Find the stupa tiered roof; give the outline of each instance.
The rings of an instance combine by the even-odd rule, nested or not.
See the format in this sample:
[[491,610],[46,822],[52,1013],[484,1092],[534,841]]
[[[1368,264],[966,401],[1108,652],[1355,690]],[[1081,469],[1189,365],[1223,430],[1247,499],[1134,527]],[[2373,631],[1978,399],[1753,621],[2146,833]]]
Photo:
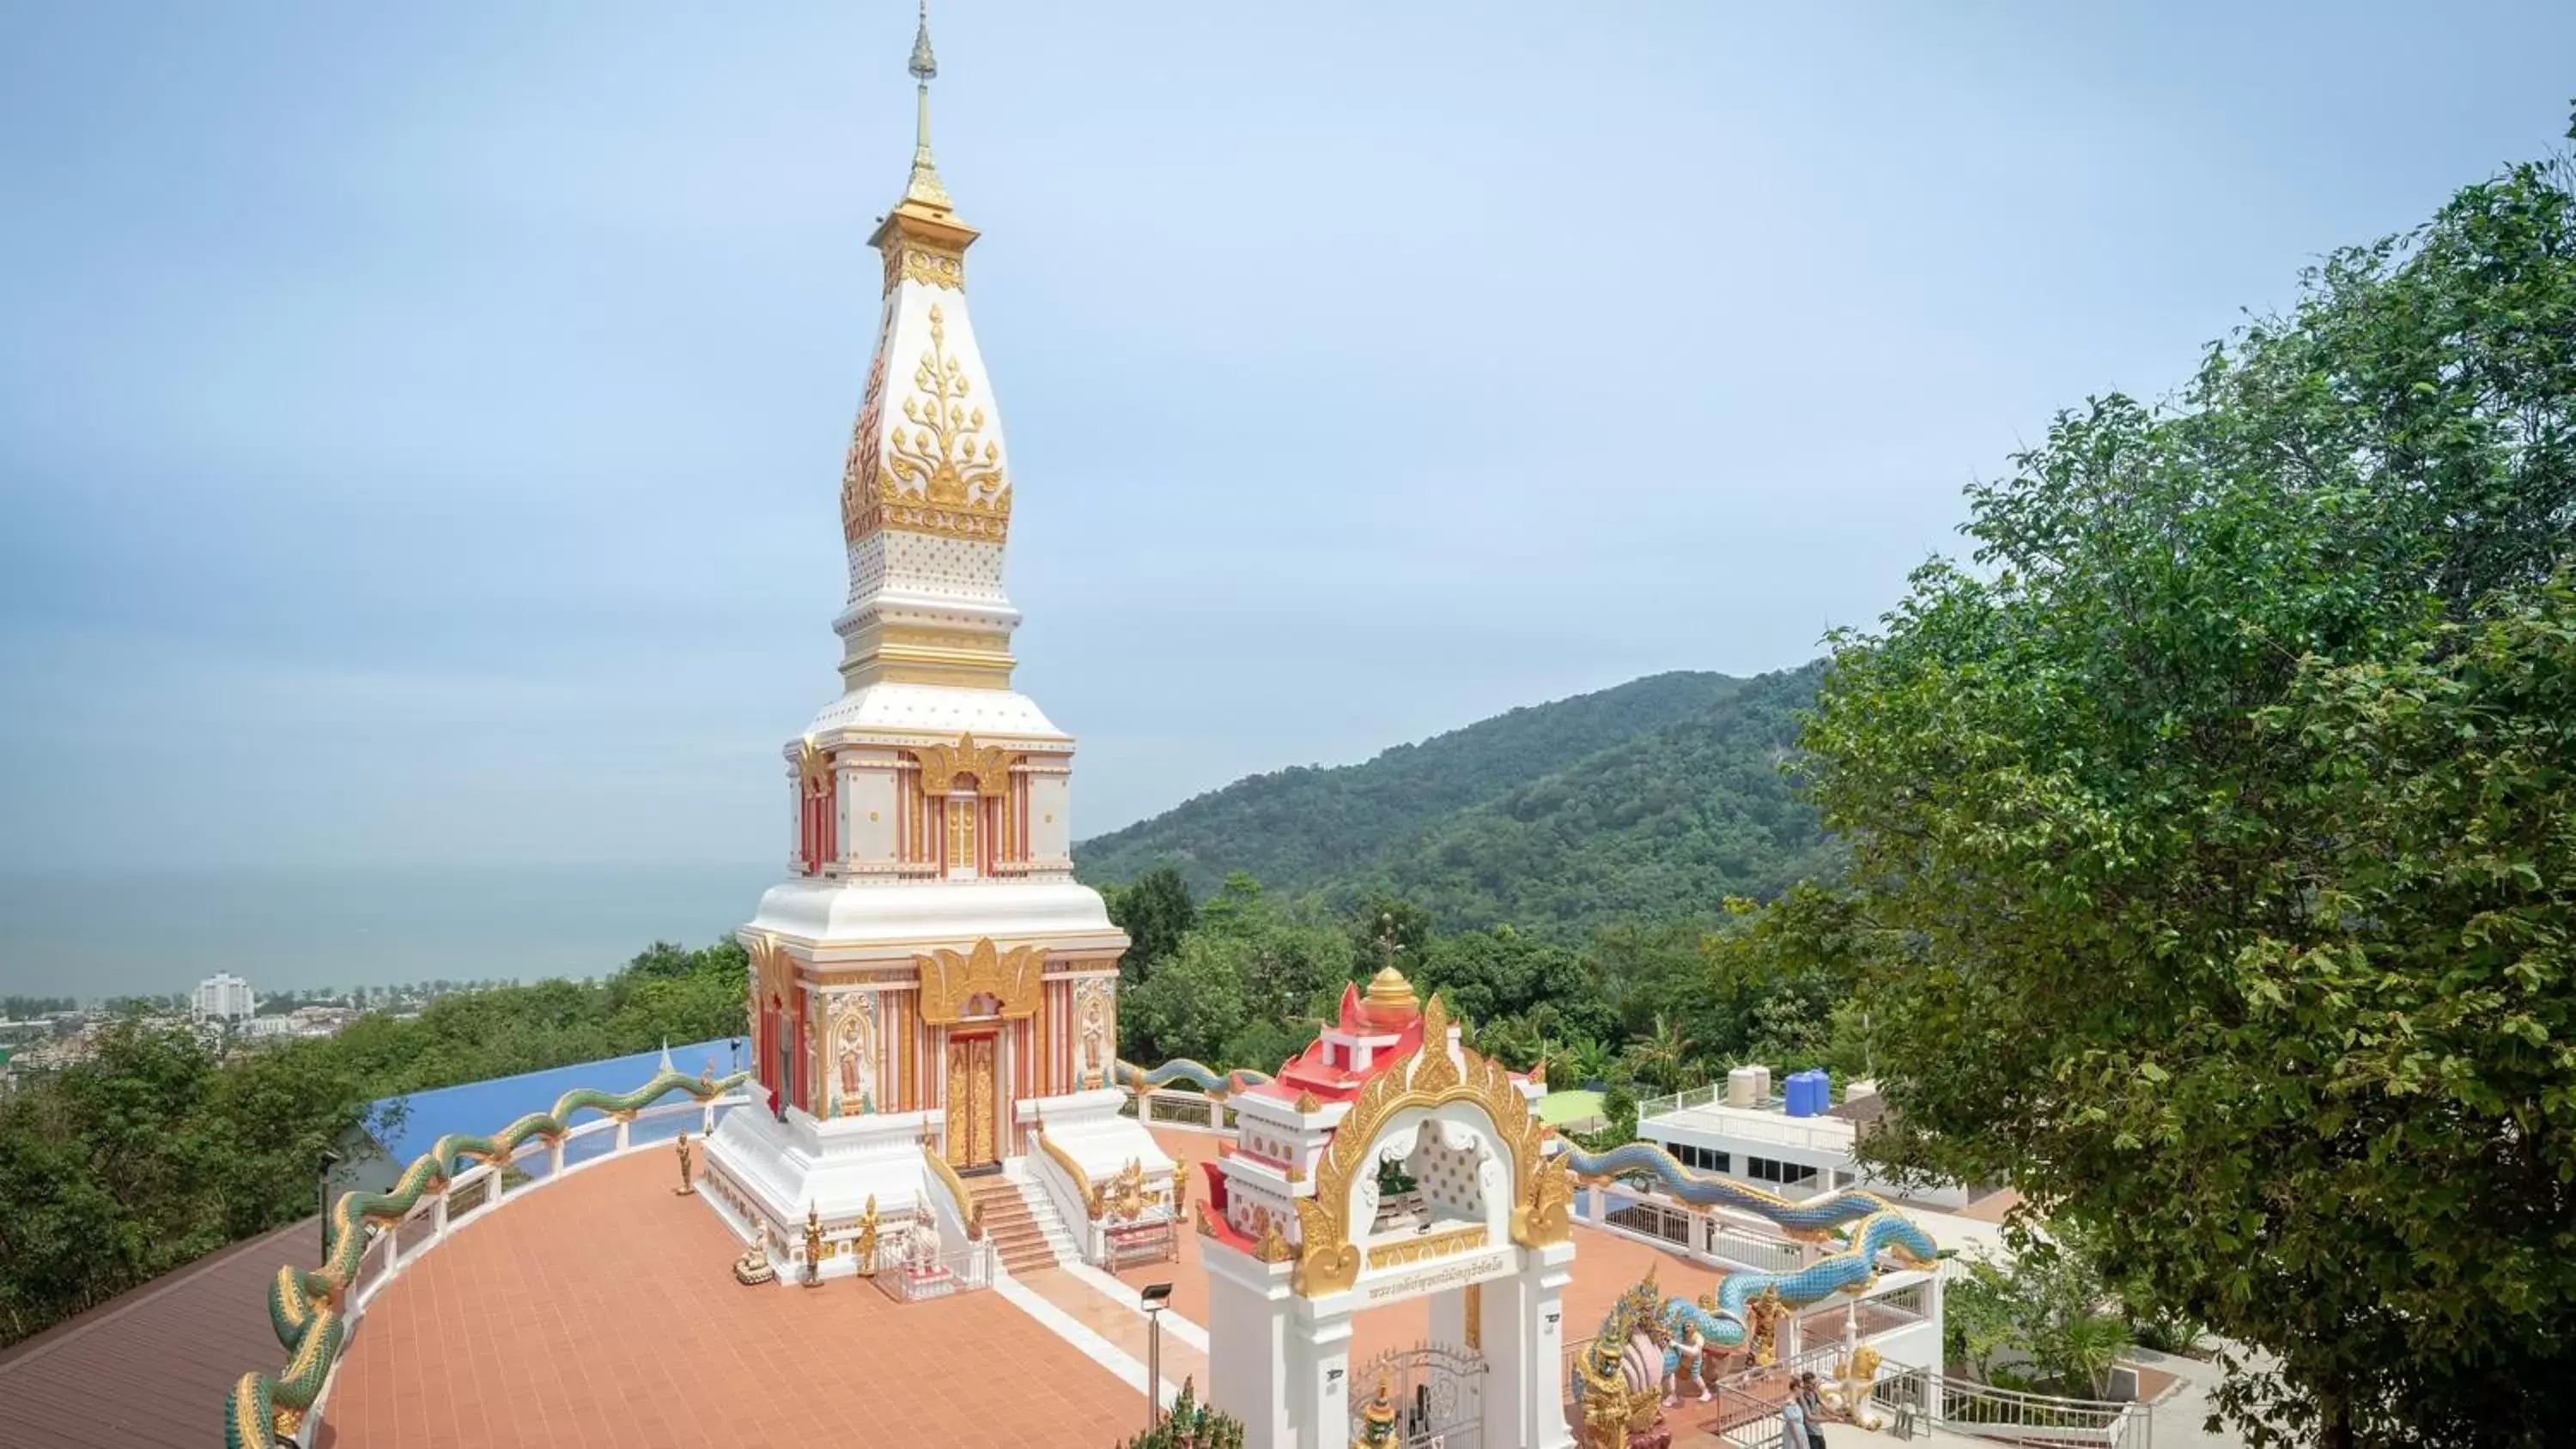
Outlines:
[[1346,985],[1334,1023],[1328,1024],[1304,1050],[1284,1064],[1277,1078],[1254,1092],[1292,1101],[1308,1092],[1321,1101],[1349,1101],[1368,1080],[1416,1052],[1422,1044],[1423,1022],[1419,1000],[1409,981],[1391,964],[1377,972],[1364,996],[1356,985]]

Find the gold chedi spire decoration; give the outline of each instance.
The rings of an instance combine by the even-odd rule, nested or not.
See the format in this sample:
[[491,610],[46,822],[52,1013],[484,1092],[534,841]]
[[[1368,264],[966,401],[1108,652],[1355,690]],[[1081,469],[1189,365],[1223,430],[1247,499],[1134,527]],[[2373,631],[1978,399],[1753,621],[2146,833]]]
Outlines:
[[844,468],[839,509],[850,568],[850,602],[834,625],[846,643],[840,671],[846,691],[883,683],[1007,690],[1014,664],[1008,640],[1019,619],[1003,592],[1001,551],[1007,540],[1014,493],[1001,420],[965,308],[963,260],[979,234],[956,217],[933,155],[927,91],[938,70],[923,5],[907,68],[916,83],[916,140],[904,193],[868,238],[883,260],[882,310],[876,345]]
[[938,73],[927,26],[927,0],[921,0],[916,36],[907,69],[917,82],[916,148],[903,202],[947,213],[951,204],[937,173],[931,146],[928,95],[929,83]]

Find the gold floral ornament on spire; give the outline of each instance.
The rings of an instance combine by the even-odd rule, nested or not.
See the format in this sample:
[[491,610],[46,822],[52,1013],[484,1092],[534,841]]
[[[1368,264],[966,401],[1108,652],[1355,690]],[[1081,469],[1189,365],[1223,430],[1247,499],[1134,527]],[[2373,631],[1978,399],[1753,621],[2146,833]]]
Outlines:
[[1006,536],[1012,498],[997,440],[989,436],[987,413],[973,398],[973,383],[962,360],[949,350],[943,311],[936,303],[929,310],[930,345],[921,356],[914,375],[915,395],[903,403],[903,422],[889,430],[882,467],[875,472],[873,508],[859,531],[878,526],[1001,544]]

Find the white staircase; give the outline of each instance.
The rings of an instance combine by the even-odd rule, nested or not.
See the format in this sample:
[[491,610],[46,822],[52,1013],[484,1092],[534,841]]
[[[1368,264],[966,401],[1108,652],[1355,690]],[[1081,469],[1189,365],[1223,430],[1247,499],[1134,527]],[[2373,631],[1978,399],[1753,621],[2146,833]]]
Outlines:
[[[1078,1263],[1082,1260],[1078,1242],[1072,1230],[1065,1222],[1052,1197],[1036,1179],[1026,1158],[1006,1160],[1003,1175],[1016,1190],[1044,1244],[1059,1265]],[[1023,1271],[1031,1265],[1024,1255],[1014,1268]]]

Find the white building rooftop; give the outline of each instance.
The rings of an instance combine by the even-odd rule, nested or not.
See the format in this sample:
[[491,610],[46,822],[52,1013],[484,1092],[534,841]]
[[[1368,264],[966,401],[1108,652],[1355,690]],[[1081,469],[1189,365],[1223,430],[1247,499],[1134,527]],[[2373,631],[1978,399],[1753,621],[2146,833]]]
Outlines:
[[1723,1085],[1643,1103],[1638,1110],[1641,1126],[1650,1120],[1659,1127],[1691,1129],[1743,1142],[1763,1143],[1848,1158],[1857,1143],[1857,1123],[1834,1115],[1789,1116],[1783,1099],[1771,1098],[1749,1107],[1726,1104]]

